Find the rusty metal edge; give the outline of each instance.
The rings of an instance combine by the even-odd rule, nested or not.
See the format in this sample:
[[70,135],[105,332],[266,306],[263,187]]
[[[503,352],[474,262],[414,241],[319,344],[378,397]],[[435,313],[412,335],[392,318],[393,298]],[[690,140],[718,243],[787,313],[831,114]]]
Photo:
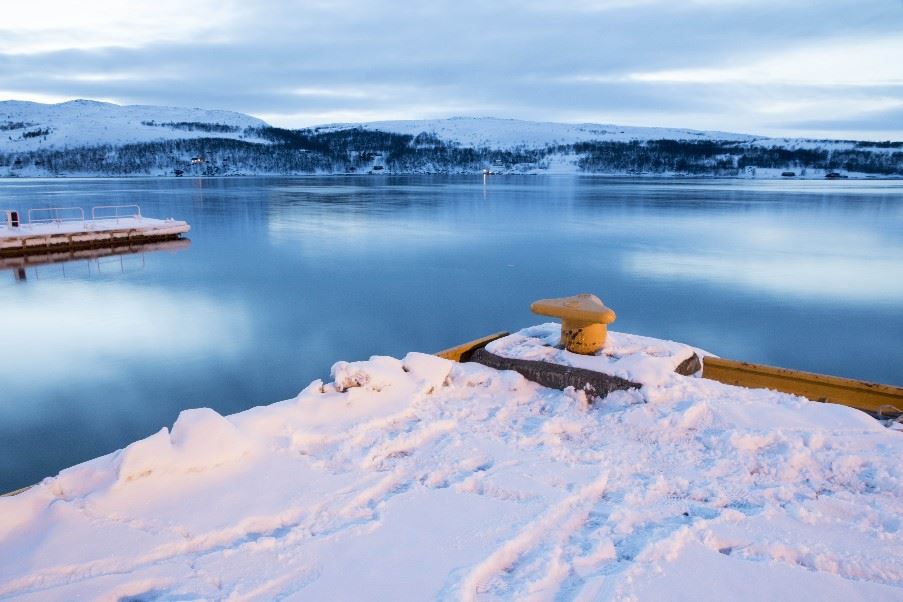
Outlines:
[[23,487],[14,491],[9,492],[0,494],[0,497],[11,497],[22,493],[30,489],[36,485],[29,485],[24,487]]

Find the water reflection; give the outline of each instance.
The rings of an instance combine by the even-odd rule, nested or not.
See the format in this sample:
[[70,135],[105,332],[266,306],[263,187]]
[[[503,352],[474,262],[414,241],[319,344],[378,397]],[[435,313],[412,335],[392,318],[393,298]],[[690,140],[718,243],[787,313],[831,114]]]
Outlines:
[[683,280],[741,287],[753,291],[804,298],[814,303],[826,302],[833,305],[837,300],[897,303],[903,296],[903,267],[898,260],[890,258],[866,260],[826,255],[822,257],[776,257],[772,254],[740,258],[728,257],[713,253],[637,252],[624,256],[624,269],[632,273],[672,282]]
[[[104,273],[117,270],[122,273],[136,269],[143,269],[146,265],[144,254],[161,251],[176,252],[188,250],[190,243],[190,239],[177,239],[165,241],[144,243],[132,243],[126,246],[103,247],[7,257],[0,257],[0,271],[9,271],[16,282],[26,282],[30,279],[46,279],[50,277],[90,277],[92,272]],[[55,266],[59,269],[45,269],[45,266]]]
[[0,281],[0,489],[9,491],[77,461],[112,450],[173,422],[181,408],[205,406],[227,413],[293,396],[312,379],[326,376],[334,360],[440,349],[492,332],[537,322],[528,305],[534,299],[592,290],[618,311],[617,330],[687,341],[729,357],[903,385],[899,359],[903,354],[903,182],[826,182],[662,181],[556,177],[492,177],[485,187],[479,177],[350,177],[3,181],[0,185],[0,206],[36,207],[136,202],[149,214],[172,216],[192,223],[192,246],[178,253],[149,253],[110,259],[123,265],[81,262],[28,267],[26,286],[9,270]]
[[[770,214],[757,213],[740,218],[732,214],[708,216],[706,229],[700,228],[697,220],[687,217],[675,217],[657,225],[659,240],[671,239],[671,244],[626,251],[622,257],[625,272],[669,282],[705,282],[722,287],[734,287],[776,298],[787,297],[806,298],[807,302],[832,304],[841,301],[865,303],[899,303],[903,298],[903,244],[899,233],[875,224],[826,219],[822,211],[816,216],[796,209],[793,215],[782,215],[778,221]],[[681,241],[688,241],[684,248],[680,250]]]

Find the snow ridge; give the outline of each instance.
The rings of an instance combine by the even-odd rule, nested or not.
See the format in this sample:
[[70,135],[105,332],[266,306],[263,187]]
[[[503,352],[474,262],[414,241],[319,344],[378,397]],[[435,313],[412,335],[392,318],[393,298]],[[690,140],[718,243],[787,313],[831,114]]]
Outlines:
[[[240,137],[240,131],[247,127],[266,127],[265,121],[244,114],[230,111],[139,105],[120,106],[115,104],[88,100],[76,100],[55,104],[46,104],[24,101],[9,100],[0,103],[0,152],[23,152],[40,149],[55,148],[60,149],[99,145],[119,145],[131,143],[204,137]],[[164,125],[173,123],[197,123],[226,126],[231,132],[180,129]]]
[[350,123],[331,124],[312,128],[321,131],[331,131],[358,127],[369,130],[390,132],[415,136],[423,132],[434,134],[443,141],[456,143],[462,146],[479,148],[486,147],[496,149],[525,148],[529,149],[591,141],[614,141],[618,142],[666,139],[675,140],[720,140],[749,142],[762,137],[733,133],[672,128],[643,127],[585,123],[581,124],[524,121],[513,119],[461,117],[454,117],[449,119],[425,120],[378,121],[358,124]]

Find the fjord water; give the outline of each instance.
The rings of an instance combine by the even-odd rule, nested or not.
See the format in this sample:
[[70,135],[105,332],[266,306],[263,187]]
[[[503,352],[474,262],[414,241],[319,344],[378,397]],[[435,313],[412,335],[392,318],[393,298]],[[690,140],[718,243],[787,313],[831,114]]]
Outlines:
[[17,209],[138,203],[146,216],[183,218],[193,225],[188,247],[0,272],[0,492],[23,486],[72,464],[106,453],[172,424],[181,409],[208,406],[224,414],[292,397],[314,378],[327,378],[333,362],[440,349],[499,330],[511,330],[543,320],[528,311],[532,299],[594,291],[619,313],[613,329],[691,343],[726,357],[903,385],[903,181],[632,180],[585,177],[480,177],[307,177],[306,178],[10,180],[0,182],[0,207]]

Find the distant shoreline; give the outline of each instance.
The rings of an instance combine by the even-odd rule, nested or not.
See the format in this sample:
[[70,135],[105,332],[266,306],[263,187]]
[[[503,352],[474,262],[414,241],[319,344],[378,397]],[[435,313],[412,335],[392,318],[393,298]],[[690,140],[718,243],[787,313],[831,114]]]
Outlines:
[[[366,179],[401,177],[430,177],[434,176],[464,178],[483,180],[483,174],[434,172],[426,173],[411,172],[395,173],[355,173],[293,173],[190,175],[177,176],[170,174],[128,174],[118,175],[76,174],[54,175],[0,175],[0,181],[33,180],[74,180],[157,179],[190,180],[245,179],[256,178],[346,178],[350,177]],[[700,174],[632,174],[578,172],[574,173],[516,173],[494,174],[487,176],[489,180],[519,177],[534,177],[605,178],[625,180],[696,180],[775,181],[835,182],[840,181],[894,181],[903,180],[903,175],[880,175],[846,174],[844,178],[832,179],[821,176],[755,176]]]

